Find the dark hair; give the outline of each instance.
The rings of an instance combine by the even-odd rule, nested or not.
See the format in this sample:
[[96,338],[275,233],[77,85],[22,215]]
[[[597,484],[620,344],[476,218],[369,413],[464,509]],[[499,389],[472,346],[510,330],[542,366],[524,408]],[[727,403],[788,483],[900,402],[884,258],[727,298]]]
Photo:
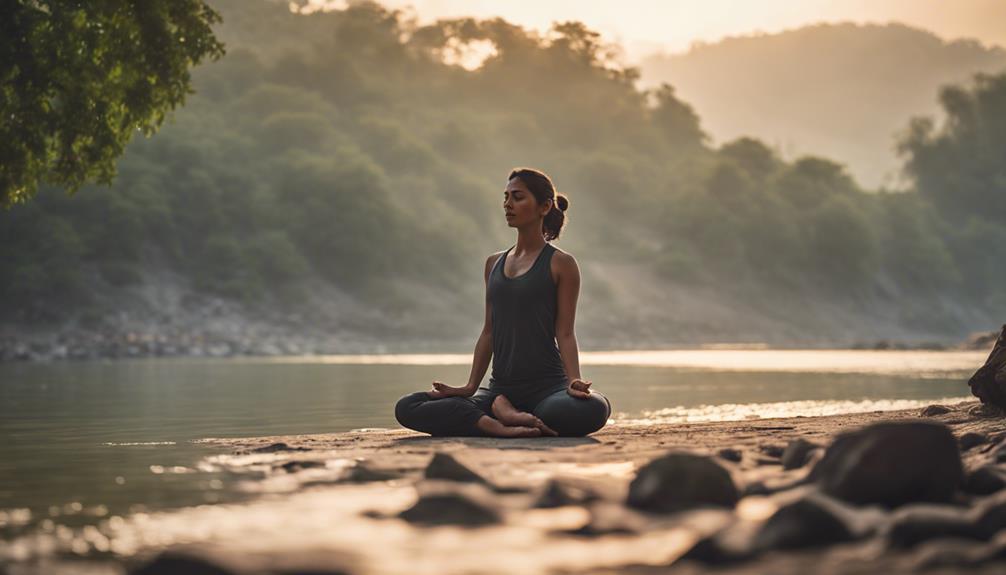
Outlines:
[[529,168],[514,168],[508,177],[508,181],[517,178],[522,181],[540,205],[549,200],[553,200],[552,208],[544,217],[542,225],[542,232],[547,242],[558,238],[565,222],[565,212],[569,206],[569,200],[565,195],[557,193],[554,185],[549,177],[541,171]]

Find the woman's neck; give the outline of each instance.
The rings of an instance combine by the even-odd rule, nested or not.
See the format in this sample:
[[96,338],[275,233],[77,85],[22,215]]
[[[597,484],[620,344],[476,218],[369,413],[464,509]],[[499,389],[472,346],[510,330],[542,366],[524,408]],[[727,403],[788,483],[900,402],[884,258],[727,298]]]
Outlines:
[[540,230],[530,226],[518,230],[518,235],[516,244],[514,248],[514,253],[521,253],[523,254],[536,252],[543,248],[546,242]]

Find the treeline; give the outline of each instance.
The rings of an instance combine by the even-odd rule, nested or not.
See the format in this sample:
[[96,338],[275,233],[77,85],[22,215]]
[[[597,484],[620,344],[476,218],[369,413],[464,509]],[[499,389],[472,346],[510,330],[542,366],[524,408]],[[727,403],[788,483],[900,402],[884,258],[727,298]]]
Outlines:
[[[547,170],[572,201],[568,234],[559,243],[583,259],[633,261],[658,270],[673,285],[709,285],[736,299],[792,293],[832,299],[962,298],[966,305],[1005,311],[1006,249],[1006,77],[981,78],[974,86],[944,91],[945,125],[917,120],[902,145],[908,173],[917,181],[917,193],[864,192],[840,164],[811,156],[787,163],[759,139],[745,138],[711,148],[696,113],[667,86],[653,92],[636,89],[637,71],[620,65],[595,33],[576,23],[560,23],[543,37],[501,20],[452,20],[421,26],[375,4],[356,4],[342,12],[293,14],[285,3],[219,0],[227,57],[194,72],[196,93],[158,135],[131,143],[112,188],[86,187],[71,198],[59,190],[43,189],[35,200],[0,214],[0,314],[9,321],[60,320],[123,289],[144,284],[155,269],[186,281],[193,291],[257,305],[296,307],[312,283],[332,284],[376,306],[405,308],[423,305],[409,287],[419,285],[472,306],[481,305],[481,263],[486,255],[509,244],[513,236],[501,218],[503,179],[511,166],[530,165]],[[486,49],[486,60],[474,71],[445,63],[469,49]]]

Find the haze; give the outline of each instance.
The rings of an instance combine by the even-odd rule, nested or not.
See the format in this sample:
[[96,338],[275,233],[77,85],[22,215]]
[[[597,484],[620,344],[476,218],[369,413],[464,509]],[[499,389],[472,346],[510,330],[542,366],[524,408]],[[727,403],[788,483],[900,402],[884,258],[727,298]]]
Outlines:
[[684,52],[694,42],[714,42],[728,36],[776,32],[818,22],[884,23],[894,21],[929,30],[946,39],[970,37],[987,44],[1006,45],[1006,3],[1001,0],[803,0],[766,0],[748,1],[726,0],[623,0],[619,2],[600,1],[546,0],[386,0],[385,5],[399,7],[414,6],[421,22],[449,17],[472,16],[483,18],[501,16],[509,21],[545,31],[553,21],[578,20],[599,31],[608,39],[622,43],[631,62],[655,51]]

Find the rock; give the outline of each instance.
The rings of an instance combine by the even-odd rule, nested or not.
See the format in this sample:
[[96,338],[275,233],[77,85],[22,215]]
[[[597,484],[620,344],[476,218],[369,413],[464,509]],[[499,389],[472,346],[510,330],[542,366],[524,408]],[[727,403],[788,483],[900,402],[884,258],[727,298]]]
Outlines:
[[781,445],[768,444],[760,445],[758,449],[762,453],[770,457],[779,459],[785,453],[786,446]]
[[819,447],[818,445],[801,438],[799,438],[790,442],[784,450],[781,456],[782,465],[785,470],[797,469],[805,465],[812,450]]
[[551,479],[542,489],[532,506],[536,508],[552,508],[573,505],[581,505],[598,500],[600,497],[595,491],[556,479]]
[[988,418],[1001,418],[1006,416],[1006,412],[999,406],[988,404],[978,404],[968,408],[967,413],[972,416]]
[[874,509],[857,510],[821,494],[813,493],[781,506],[761,527],[754,538],[754,547],[759,551],[778,549],[794,549],[825,546],[862,538],[874,532],[883,514]]
[[1000,408],[1006,408],[1006,325],[1004,325],[984,365],[978,369],[968,382],[971,391],[982,403],[996,406]]
[[1006,471],[1000,467],[995,465],[987,465],[971,471],[966,478],[964,485],[964,490],[968,493],[979,495],[987,495],[995,493],[1006,488]]
[[925,541],[941,538],[955,538],[981,540],[985,538],[974,517],[965,509],[947,505],[915,504],[902,507],[893,513],[884,533],[887,544],[894,548],[911,548]]
[[293,473],[304,469],[308,469],[325,467],[325,463],[320,461],[294,461],[285,462],[277,467],[280,468],[289,473]]
[[987,538],[991,538],[1001,531],[1006,530],[1006,492],[1000,492],[981,501],[976,504],[972,511],[977,526],[981,533]]
[[590,519],[584,525],[574,530],[566,531],[568,534],[584,536],[597,536],[613,534],[638,534],[646,530],[647,520],[635,512],[616,503],[606,502],[597,502],[589,506]]
[[401,512],[398,516],[411,523],[430,525],[451,525],[480,526],[501,523],[502,516],[490,497],[477,491],[457,489],[437,489],[422,494],[413,506]]
[[712,565],[725,565],[747,560],[756,554],[754,542],[756,534],[761,526],[760,522],[745,520],[738,520],[731,523],[724,528],[706,536],[699,538],[695,545],[682,555],[681,560],[691,560]]
[[629,506],[651,512],[666,513],[694,507],[710,505],[732,508],[739,498],[738,490],[729,472],[713,459],[705,456],[684,452],[673,452],[648,463],[639,470],[630,484],[627,502]]
[[364,463],[359,462],[348,470],[343,480],[352,483],[365,483],[372,482],[387,481],[400,478],[400,474],[393,472],[374,468]]
[[490,483],[484,478],[459,462],[452,455],[442,452],[436,452],[424,472],[424,476],[428,479],[437,479],[461,482],[487,484]]
[[129,575],[238,575],[241,571],[223,565],[224,561],[219,558],[210,557],[200,553],[180,550],[168,550],[161,553],[149,562],[135,569],[129,571]]
[[873,424],[866,427],[839,435],[828,448],[823,457],[812,469],[809,479],[818,483],[824,493],[848,502],[858,504],[877,504],[892,507],[914,502],[948,502],[963,480],[963,470],[956,440],[947,426],[938,422],[923,420],[901,420]]
[[285,443],[279,442],[278,443],[274,443],[267,446],[260,447],[249,450],[249,453],[271,453],[293,451],[310,451],[310,448],[296,447],[291,447]]
[[989,438],[985,434],[973,432],[968,432],[961,435],[958,440],[959,447],[962,451],[966,451],[972,448],[989,442]]
[[717,451],[717,456],[725,460],[733,462],[740,462],[742,458],[742,452],[739,450],[731,448],[725,448]]
[[947,406],[936,404],[931,405],[927,406],[921,410],[920,415],[923,417],[933,417],[949,413],[953,410]]

